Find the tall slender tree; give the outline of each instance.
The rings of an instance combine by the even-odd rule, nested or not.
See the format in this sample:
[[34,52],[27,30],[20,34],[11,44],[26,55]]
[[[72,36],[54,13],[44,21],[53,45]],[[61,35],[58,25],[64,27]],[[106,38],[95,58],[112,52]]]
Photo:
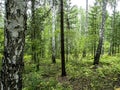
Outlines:
[[98,6],[97,1],[95,2],[93,7],[91,7],[91,9],[89,13],[89,26],[88,37],[90,37],[88,44],[89,42],[90,44],[89,48],[90,47],[91,54],[94,56],[95,56],[97,43],[98,41],[99,31],[99,27],[101,23],[100,19],[101,21],[101,9],[99,5]]
[[66,6],[67,10],[66,21],[67,26],[66,30],[67,28],[66,41],[66,61],[68,61],[69,57],[69,40],[68,37],[69,39],[68,35],[70,28],[70,19],[69,21],[70,16],[69,18],[70,14],[69,16],[71,10],[70,6],[70,2],[72,1],[68,0],[66,1],[67,5],[67,8]]
[[94,57],[94,61],[93,65],[98,65],[99,63],[99,61],[101,53],[103,42],[104,37],[104,33],[105,27],[104,29],[106,18],[106,10],[107,0],[102,0],[102,19],[101,26],[99,34],[99,41],[98,45],[95,56]]
[[60,24],[61,22],[60,26],[61,30],[61,64],[62,66],[61,65],[62,71],[61,77],[62,75],[62,77],[66,76],[65,62],[65,58],[64,45],[64,13],[63,4],[63,0],[60,0],[61,12],[61,16],[60,14],[61,20]]
[[56,11],[55,0],[52,0],[52,6],[53,4],[52,11],[52,62],[55,63],[56,63],[56,59],[55,61],[56,57],[55,46],[55,28],[56,24],[55,26],[56,22]]
[[36,33],[35,28],[35,0],[31,0],[31,10],[32,14],[31,18],[31,22],[32,26],[31,24],[32,28],[31,33],[31,38],[32,46],[31,44],[32,54],[32,59],[35,63],[37,61],[36,58],[36,52],[35,47],[36,49],[35,44]]
[[111,50],[112,54],[115,54],[116,53],[115,46],[116,46],[115,42],[116,42],[115,38],[116,34],[115,36],[116,31],[115,28],[116,30],[115,26],[116,22],[115,23],[116,11],[116,0],[114,0],[113,7],[113,12],[112,25],[112,36],[111,43],[112,47],[111,45]]
[[2,62],[1,79],[0,84],[1,82],[1,88],[0,90],[22,90],[22,78],[23,64],[24,66],[23,60],[23,56],[25,40],[25,36],[26,22],[26,0],[5,0],[5,11],[6,9],[5,17],[5,21],[4,38],[5,42],[4,43],[4,56]]
[[[88,25],[88,0],[86,0],[86,17],[85,30],[85,39],[87,37]],[[83,57],[87,56],[86,55],[86,44],[83,51]]]

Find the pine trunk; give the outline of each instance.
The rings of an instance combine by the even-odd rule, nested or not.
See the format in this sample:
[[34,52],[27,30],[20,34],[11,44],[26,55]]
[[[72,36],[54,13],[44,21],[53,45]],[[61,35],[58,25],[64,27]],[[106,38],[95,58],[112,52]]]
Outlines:
[[62,71],[62,76],[61,74],[62,77],[66,76],[65,63],[65,58],[64,45],[64,17],[63,4],[63,0],[61,0],[61,63],[62,67],[61,65]]

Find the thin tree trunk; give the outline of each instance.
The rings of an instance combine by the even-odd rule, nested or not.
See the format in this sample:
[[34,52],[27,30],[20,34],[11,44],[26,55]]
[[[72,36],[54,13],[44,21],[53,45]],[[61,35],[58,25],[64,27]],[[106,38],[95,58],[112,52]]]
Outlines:
[[1,78],[1,82],[0,80],[1,85],[1,89],[0,90],[22,90],[22,78],[23,64],[24,66],[23,59],[23,54],[25,41],[25,37],[26,21],[26,4],[25,0],[18,0],[20,1],[12,0],[5,0],[5,5],[6,9],[5,18],[6,19],[5,22],[4,41],[4,55],[2,63]]
[[35,38],[36,34],[35,29],[35,0],[31,0],[32,5],[31,9],[32,13],[32,17],[31,20],[32,18],[31,22],[32,26],[31,34],[31,38],[32,46],[31,45],[32,51],[32,59],[35,63],[36,62],[36,58],[35,45]]
[[[85,32],[85,37],[87,37],[88,27],[88,0],[86,0],[86,19]],[[83,55],[81,56],[86,57],[86,44],[83,51]]]
[[111,55],[112,48],[112,44],[110,40],[110,47],[109,48],[108,55]]
[[118,54],[120,51],[120,45],[118,45]]
[[56,16],[56,11],[55,4],[55,0],[53,0],[52,3],[53,6],[52,11],[52,63],[56,63],[56,55],[55,42],[55,30]]
[[95,57],[96,49],[96,41],[95,39],[94,45],[93,49],[94,47],[93,53],[94,58]]
[[70,11],[70,0],[67,0],[67,19],[66,20],[67,28],[66,41],[66,63],[69,59],[69,41],[68,36],[70,28],[69,13]]
[[66,61],[70,60],[69,59],[69,42],[68,35],[70,28],[69,16],[67,16],[67,28],[68,30],[66,36]]
[[66,76],[65,62],[65,58],[64,47],[64,15],[63,4],[63,0],[61,0],[61,4],[60,2],[61,6],[61,27],[60,25],[61,31],[61,63],[62,67],[61,65],[62,71],[61,77],[62,75],[62,77]]
[[99,63],[99,61],[101,53],[103,43],[104,33],[104,28],[106,17],[106,6],[107,4],[105,0],[101,1],[103,2],[102,11],[102,21],[101,25],[100,34],[99,41],[96,53],[94,58],[94,62],[93,65],[98,65]]
[[114,2],[113,9],[114,7],[113,12],[112,25],[112,53],[114,56],[115,52],[115,40],[116,42],[115,37],[115,18],[116,6],[116,0]]

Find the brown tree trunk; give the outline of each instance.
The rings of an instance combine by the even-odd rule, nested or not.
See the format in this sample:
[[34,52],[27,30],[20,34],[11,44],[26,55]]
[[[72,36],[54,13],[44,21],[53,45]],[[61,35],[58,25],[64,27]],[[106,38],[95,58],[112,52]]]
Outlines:
[[5,5],[6,9],[5,18],[6,18],[5,22],[4,39],[4,56],[2,62],[1,79],[1,88],[0,90],[22,90],[22,78],[23,64],[24,66],[23,59],[23,54],[25,41],[25,37],[26,21],[26,4],[25,0],[18,0],[20,1],[14,0],[5,0]]
[[60,25],[61,31],[61,63],[62,67],[61,65],[62,71],[62,76],[61,74],[62,77],[66,76],[65,62],[65,58],[64,47],[64,15],[63,4],[63,0],[61,0],[61,4],[60,2],[61,6],[61,27]]
[[31,22],[32,26],[31,24],[32,28],[31,33],[31,37],[32,47],[31,45],[32,53],[32,60],[36,63],[37,60],[36,57],[37,54],[36,53],[35,41],[36,37],[35,24],[35,0],[31,0],[32,5],[31,8],[32,15],[31,20],[32,18]]

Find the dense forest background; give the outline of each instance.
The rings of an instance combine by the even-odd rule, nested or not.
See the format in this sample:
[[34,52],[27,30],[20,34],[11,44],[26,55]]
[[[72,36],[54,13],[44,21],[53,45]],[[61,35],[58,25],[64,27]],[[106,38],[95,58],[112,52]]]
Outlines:
[[[25,36],[20,36],[19,38],[25,39],[25,43],[24,52],[21,53],[20,58],[24,54],[23,60],[24,64],[22,69],[21,78],[22,78],[22,90],[116,90],[120,90],[120,13],[117,9],[117,4],[120,0],[95,0],[94,5],[89,7],[88,0],[86,0],[86,9],[81,8],[83,7],[78,8],[77,6],[71,4],[71,0],[20,0],[20,2],[26,2],[26,10],[24,14],[25,18],[20,21],[24,23],[24,30]],[[1,0],[0,7],[0,61],[1,79],[0,77],[1,83],[1,90],[10,90],[8,89],[2,89],[2,83],[6,84],[5,88],[8,87],[12,89],[14,85],[8,83],[9,79],[14,77],[15,78],[13,73],[14,69],[19,71],[17,66],[13,67],[7,62],[9,55],[8,56],[5,54],[6,49],[5,42],[6,44],[6,35],[9,35],[7,31],[6,19],[10,20],[11,18],[14,19],[10,13],[14,11],[5,8],[7,4],[11,9],[10,3],[13,3],[13,8],[16,1],[18,0],[11,0],[9,3],[8,0]],[[5,78],[9,78],[8,81],[3,80],[2,77],[7,72],[8,76],[10,76],[13,74],[13,77],[4,77]],[[14,62],[14,55],[12,52],[14,52],[14,47],[10,52],[13,57],[10,59],[13,64]],[[16,12],[18,14],[16,17],[20,18],[19,13],[19,5],[21,10],[23,8],[18,4],[18,8]],[[12,35],[15,39],[17,37],[17,33],[13,30]],[[107,7],[111,8],[112,15],[107,9]],[[12,68],[10,72],[5,71],[8,68]],[[20,61],[15,65],[22,65]],[[12,47],[9,42],[7,47]],[[18,45],[23,46],[23,42]],[[15,43],[13,47],[19,44]],[[82,3],[82,0],[77,1]],[[10,41],[10,38],[12,37],[7,37]],[[5,68],[4,64],[8,66]],[[21,90],[21,89],[14,89],[17,90]],[[18,60],[17,57],[15,60]],[[20,27],[14,27],[19,28]]]

